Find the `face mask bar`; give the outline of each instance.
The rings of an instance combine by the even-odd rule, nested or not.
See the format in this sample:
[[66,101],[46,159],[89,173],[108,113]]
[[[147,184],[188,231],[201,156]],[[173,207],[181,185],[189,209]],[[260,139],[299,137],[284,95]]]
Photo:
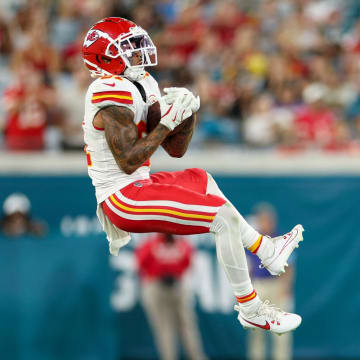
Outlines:
[[[149,37],[146,32],[141,29],[136,31],[136,34],[132,33],[126,34],[126,35],[111,41],[106,48],[105,55],[111,58],[116,58],[122,56],[127,66],[133,68],[142,68],[145,66],[153,66],[157,65],[157,53],[156,48]],[[132,60],[134,53],[141,56],[141,63],[137,65],[132,65]]]

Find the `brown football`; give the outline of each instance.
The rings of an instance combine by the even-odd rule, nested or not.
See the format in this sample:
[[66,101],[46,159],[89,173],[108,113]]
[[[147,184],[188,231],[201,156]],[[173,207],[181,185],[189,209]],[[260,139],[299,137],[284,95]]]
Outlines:
[[[155,102],[155,103],[150,106],[149,106],[148,110],[147,119],[147,133],[149,133],[157,126],[160,121],[161,117],[160,105],[159,102]],[[175,134],[181,130],[184,126],[184,124],[188,121],[186,120],[179,125],[171,132],[170,132],[168,136],[171,136]]]

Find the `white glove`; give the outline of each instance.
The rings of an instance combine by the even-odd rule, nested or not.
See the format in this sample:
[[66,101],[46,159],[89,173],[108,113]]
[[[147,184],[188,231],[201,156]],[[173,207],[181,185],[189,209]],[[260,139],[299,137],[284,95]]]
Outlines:
[[159,99],[160,108],[161,112],[161,118],[160,123],[165,126],[172,130],[186,119],[185,114],[186,110],[190,108],[190,104],[192,100],[190,96],[186,96],[186,94],[181,94],[177,96],[173,103],[169,104],[166,101],[164,96]]
[[184,119],[188,118],[189,117],[194,113],[198,111],[200,107],[200,100],[199,96],[195,97],[192,92],[185,88],[173,87],[169,88],[164,88],[164,92],[167,94],[164,97],[166,102],[169,104],[173,103],[177,97],[182,95],[191,98],[191,100],[189,108],[185,111],[184,115]]

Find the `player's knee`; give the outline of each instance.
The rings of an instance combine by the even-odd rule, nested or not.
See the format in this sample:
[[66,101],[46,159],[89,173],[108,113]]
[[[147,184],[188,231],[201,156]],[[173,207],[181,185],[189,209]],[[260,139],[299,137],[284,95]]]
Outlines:
[[226,203],[220,207],[211,225],[210,230],[211,232],[215,233],[219,233],[224,231],[228,231],[232,226],[236,226],[237,219],[237,215],[234,210],[232,206],[231,207],[229,203]]

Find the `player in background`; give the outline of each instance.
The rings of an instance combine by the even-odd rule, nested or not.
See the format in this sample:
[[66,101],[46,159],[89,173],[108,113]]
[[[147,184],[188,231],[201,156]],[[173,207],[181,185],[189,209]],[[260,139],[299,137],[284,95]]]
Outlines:
[[182,344],[187,360],[208,360],[204,352],[194,309],[193,298],[186,280],[186,275],[190,269],[194,254],[194,250],[185,237],[174,236],[170,234],[152,234],[137,247],[135,252],[141,287],[141,295],[142,305],[152,330],[159,354],[159,360],[174,360],[178,358],[178,343]]
[[[156,48],[145,30],[127,19],[111,17],[102,20],[92,26],[85,38],[83,48],[83,59],[92,76],[97,78],[89,87],[85,100],[85,113],[83,125],[89,175],[95,188],[98,206],[97,214],[109,241],[110,252],[115,255],[130,239],[130,232],[139,233],[157,232],[183,235],[212,232],[215,236],[217,255],[231,285],[238,303],[234,308],[239,311],[238,319],[245,328],[260,328],[281,334],[295,329],[301,324],[300,315],[287,313],[261,300],[254,289],[249,276],[244,247],[257,255],[262,263],[272,275],[280,275],[285,269],[287,259],[302,239],[303,226],[297,225],[286,235],[275,238],[264,236],[252,228],[219,189],[212,176],[202,169],[190,169],[174,172],[161,172],[150,175],[150,157],[160,145],[173,157],[181,157],[186,151],[194,130],[195,114],[200,106],[200,99],[184,88],[165,88],[163,97],[154,78],[143,69],[147,66],[155,66],[157,62]],[[161,120],[147,135],[146,126],[148,109],[156,101],[160,103]],[[176,134],[170,133],[181,124],[181,129]]]

